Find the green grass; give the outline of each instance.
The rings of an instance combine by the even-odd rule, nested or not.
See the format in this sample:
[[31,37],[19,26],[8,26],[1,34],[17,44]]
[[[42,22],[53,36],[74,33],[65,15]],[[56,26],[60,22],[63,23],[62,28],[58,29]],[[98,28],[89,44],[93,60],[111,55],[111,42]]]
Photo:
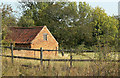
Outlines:
[[[77,55],[75,54],[73,54],[73,59],[97,59],[99,55],[98,53],[93,53],[87,52],[89,53],[81,53]],[[120,53],[118,52],[114,53],[116,52],[110,52],[112,53],[107,53],[106,55],[107,59],[108,57],[112,60],[118,60],[118,56]]]

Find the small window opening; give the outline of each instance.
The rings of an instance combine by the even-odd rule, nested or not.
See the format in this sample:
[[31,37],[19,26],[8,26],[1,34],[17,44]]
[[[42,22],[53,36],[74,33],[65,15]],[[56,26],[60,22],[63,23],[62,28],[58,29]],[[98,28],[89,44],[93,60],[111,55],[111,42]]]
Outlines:
[[43,40],[47,41],[47,33],[44,33],[43,36]]

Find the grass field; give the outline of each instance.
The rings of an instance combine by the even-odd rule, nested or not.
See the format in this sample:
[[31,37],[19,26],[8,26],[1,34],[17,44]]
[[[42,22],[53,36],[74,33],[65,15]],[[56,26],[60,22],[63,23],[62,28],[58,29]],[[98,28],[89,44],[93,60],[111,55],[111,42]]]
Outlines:
[[[120,63],[116,62],[73,62],[73,66],[74,67],[70,68],[70,62],[43,62],[43,66],[40,66],[40,61],[33,60],[19,59],[15,58],[14,60],[14,64],[12,64],[11,59],[12,58],[4,57],[2,59],[2,75],[5,76],[22,76],[20,75],[25,76],[118,76],[119,67],[118,66]],[[82,53],[78,55],[74,54],[71,55],[73,55],[73,59],[97,59],[93,57],[98,56],[94,53]],[[68,53],[65,53],[65,54],[62,58],[61,54],[57,54],[59,55],[55,57],[49,56],[51,57],[46,57],[44,58],[49,58],[54,59],[52,58],[60,59],[58,58],[64,59],[68,59],[70,58]],[[110,55],[110,53],[106,56],[113,59],[118,59],[118,53],[111,53]]]

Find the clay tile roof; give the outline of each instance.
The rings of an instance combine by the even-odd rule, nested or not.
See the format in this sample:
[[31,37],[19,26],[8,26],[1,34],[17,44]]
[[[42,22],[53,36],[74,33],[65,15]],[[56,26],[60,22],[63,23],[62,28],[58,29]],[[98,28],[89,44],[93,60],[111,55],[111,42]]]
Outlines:
[[44,26],[37,26],[35,27],[28,27],[30,28],[26,27],[12,27],[8,28],[12,31],[10,32],[12,33],[8,34],[7,39],[12,39],[12,41],[14,41],[16,43],[31,43],[31,42],[42,29]]

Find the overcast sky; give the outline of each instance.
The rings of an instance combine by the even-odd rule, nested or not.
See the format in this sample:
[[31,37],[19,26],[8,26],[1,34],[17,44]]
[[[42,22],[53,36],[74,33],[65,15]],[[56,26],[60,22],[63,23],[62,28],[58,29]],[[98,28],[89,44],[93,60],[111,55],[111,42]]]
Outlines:
[[[90,4],[90,6],[94,8],[94,7],[98,6],[103,8],[104,10],[105,8],[105,12],[109,15],[111,16],[114,15],[118,15],[118,4],[119,0],[70,0],[73,1],[77,1],[75,2],[83,1],[88,2],[86,3]],[[20,4],[17,2],[21,0],[0,0],[0,4],[2,2],[6,4],[11,4],[13,9],[19,12],[19,9],[16,7]],[[19,13],[18,16],[19,18]],[[40,0],[42,1],[44,0]],[[65,0],[61,0],[63,1]]]

